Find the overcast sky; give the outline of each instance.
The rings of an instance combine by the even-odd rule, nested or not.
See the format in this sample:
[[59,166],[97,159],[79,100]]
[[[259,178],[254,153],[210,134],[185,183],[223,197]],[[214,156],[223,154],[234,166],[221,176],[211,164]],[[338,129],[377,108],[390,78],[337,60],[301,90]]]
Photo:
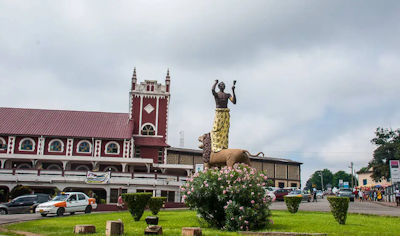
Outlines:
[[0,106],[95,111],[128,112],[128,95],[133,67],[136,66],[139,82],[147,79],[163,81],[168,67],[171,72],[171,99],[169,117],[169,145],[179,146],[179,131],[184,130],[186,148],[197,148],[197,137],[211,130],[215,105],[210,89],[215,79],[225,81],[229,92],[233,80],[237,80],[236,89],[238,101],[236,105],[230,104],[231,112],[230,147],[246,149],[254,153],[262,150],[267,156],[287,158],[302,162],[302,182],[304,183],[315,170],[324,168],[349,171],[350,160],[354,162],[356,169],[366,165],[371,158],[374,147],[370,142],[377,127],[400,128],[400,1],[163,1],[0,1]]

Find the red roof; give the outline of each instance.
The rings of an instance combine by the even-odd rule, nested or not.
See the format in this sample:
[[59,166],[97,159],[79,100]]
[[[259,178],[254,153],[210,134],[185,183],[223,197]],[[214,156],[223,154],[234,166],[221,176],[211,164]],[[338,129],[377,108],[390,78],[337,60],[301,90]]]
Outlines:
[[98,138],[121,139],[131,139],[133,131],[133,120],[129,121],[129,113],[123,113],[90,112],[82,111],[53,110],[35,109],[6,108],[0,108],[0,134],[20,135],[45,136],[74,137],[89,137]]
[[164,138],[150,137],[135,137],[134,140],[134,145],[137,146],[148,146],[165,147],[169,147],[169,145],[164,142],[163,139]]

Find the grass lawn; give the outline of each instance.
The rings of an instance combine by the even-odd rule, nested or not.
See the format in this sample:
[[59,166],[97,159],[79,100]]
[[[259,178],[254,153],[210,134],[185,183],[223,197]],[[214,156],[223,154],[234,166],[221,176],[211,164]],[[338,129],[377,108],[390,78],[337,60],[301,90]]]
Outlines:
[[[331,213],[317,212],[300,212],[293,214],[286,211],[272,211],[272,220],[275,222],[270,231],[292,232],[327,233],[331,235],[400,235],[400,217],[389,217],[365,215],[353,214],[349,214],[347,220],[346,225],[339,225],[334,219]],[[97,214],[78,215],[65,217],[52,217],[39,220],[9,225],[8,229],[12,230],[27,231],[47,235],[72,235],[73,226],[77,224],[94,224],[98,233],[92,235],[104,235],[105,229],[105,222],[108,220],[116,220],[121,219],[124,223],[125,231],[125,235],[142,235],[146,226],[144,218],[152,214],[147,210],[139,222],[135,222],[128,212],[101,213]],[[200,226],[194,211],[184,210],[177,210],[175,211],[162,211],[158,214],[160,219],[159,223],[163,228],[164,235],[181,235],[181,227],[193,227]],[[203,235],[238,235],[237,233],[227,232],[202,227]]]

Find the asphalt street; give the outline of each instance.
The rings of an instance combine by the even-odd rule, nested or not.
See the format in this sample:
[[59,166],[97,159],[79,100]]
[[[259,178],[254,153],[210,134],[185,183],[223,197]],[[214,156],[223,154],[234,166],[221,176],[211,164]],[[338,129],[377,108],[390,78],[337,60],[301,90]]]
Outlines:
[[[378,215],[396,216],[400,216],[400,208],[381,205],[376,203],[370,202],[360,202],[356,200],[355,202],[350,202],[349,208],[348,212],[353,213],[369,214]],[[313,211],[330,212],[329,203],[325,197],[324,199],[318,199],[317,202],[307,202],[303,201],[300,205],[299,210],[302,211]],[[287,208],[283,201],[277,201],[272,203],[270,209],[273,210],[286,210]]]
[[[369,202],[362,202],[356,201],[350,203],[348,212],[352,213],[373,214],[376,215],[400,216],[400,207],[391,207]],[[15,214],[11,215],[0,215],[0,224],[6,224],[24,221],[34,220],[39,219],[43,219],[43,217],[38,214]],[[330,212],[329,203],[326,199],[318,199],[318,202],[302,202],[299,209],[301,211],[313,211]],[[272,203],[270,209],[273,210],[287,210],[285,203],[282,201],[277,201]],[[57,217],[54,215],[50,215],[44,218],[46,218]],[[66,213],[64,217],[68,217],[70,215]],[[84,214],[82,213],[76,213],[79,214]]]

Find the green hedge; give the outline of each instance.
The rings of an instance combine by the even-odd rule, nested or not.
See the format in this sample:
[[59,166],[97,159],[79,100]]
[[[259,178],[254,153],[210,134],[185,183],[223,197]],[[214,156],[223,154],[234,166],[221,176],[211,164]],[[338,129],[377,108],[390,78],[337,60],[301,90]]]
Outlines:
[[164,204],[165,203],[167,198],[165,197],[151,197],[148,204],[151,211],[153,215],[157,215],[161,208]]
[[145,208],[149,200],[152,196],[152,193],[126,193],[121,195],[124,201],[127,205],[128,209],[135,221],[139,221],[143,214]]
[[302,200],[302,197],[300,196],[284,196],[284,200],[285,202],[289,212],[294,214],[295,213],[297,212],[300,204]]
[[327,198],[330,204],[331,211],[334,217],[339,223],[340,224],[345,224],[347,216],[347,213],[349,205],[349,198],[347,197],[333,197],[333,196]]

